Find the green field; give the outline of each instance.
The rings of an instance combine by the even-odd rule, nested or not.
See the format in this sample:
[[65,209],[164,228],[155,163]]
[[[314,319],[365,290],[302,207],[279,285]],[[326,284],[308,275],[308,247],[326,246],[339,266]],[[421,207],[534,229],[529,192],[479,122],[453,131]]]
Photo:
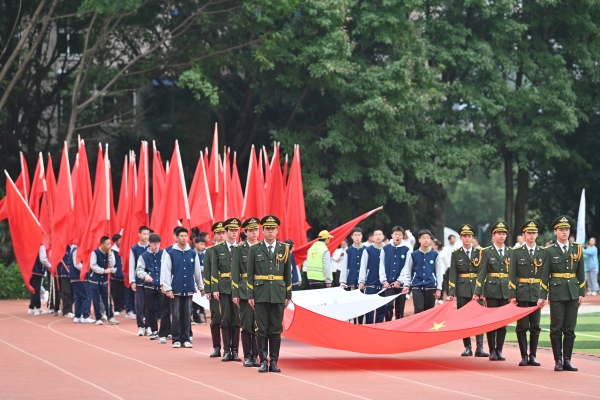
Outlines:
[[[593,313],[591,314],[583,314],[579,315],[576,330],[577,337],[575,341],[575,346],[574,351],[583,353],[600,354],[600,313]],[[539,342],[539,347],[551,347],[549,336],[549,331],[550,317],[547,315],[543,315],[541,321],[542,330]],[[513,323],[506,328],[508,329],[506,340],[508,342],[517,342],[516,336],[514,331],[516,323]]]

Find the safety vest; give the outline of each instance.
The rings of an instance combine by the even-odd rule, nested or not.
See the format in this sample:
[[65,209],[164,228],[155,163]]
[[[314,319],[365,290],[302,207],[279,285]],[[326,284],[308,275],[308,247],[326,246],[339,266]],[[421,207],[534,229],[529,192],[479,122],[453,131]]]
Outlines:
[[326,251],[328,251],[327,245],[321,241],[317,241],[309,248],[307,258],[307,276],[309,280],[324,281],[325,279],[323,260],[323,256]]

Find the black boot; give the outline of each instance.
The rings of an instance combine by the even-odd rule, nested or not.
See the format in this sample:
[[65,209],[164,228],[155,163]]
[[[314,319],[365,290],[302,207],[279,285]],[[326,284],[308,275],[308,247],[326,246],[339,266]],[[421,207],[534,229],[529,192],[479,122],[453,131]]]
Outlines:
[[518,343],[522,359],[520,363],[517,365],[522,366],[527,366],[528,364],[527,343],[527,341],[526,332],[518,332],[517,335]]
[[506,360],[502,353],[504,343],[506,334],[506,330],[504,327],[504,329],[496,331],[496,355],[498,359],[498,361],[504,361]]
[[260,367],[258,370],[259,373],[264,373],[268,372],[268,358],[267,360],[268,352],[268,338],[257,338],[259,348],[260,362]]
[[256,338],[253,334],[251,337],[251,360],[253,364],[254,367],[260,367],[260,363],[257,359],[259,353],[258,349],[257,340]]
[[229,328],[225,329],[222,328],[221,330],[224,349],[223,356],[221,361],[224,362],[230,361],[232,360],[231,355],[231,349],[230,345],[231,343],[230,334],[230,330]]
[[563,369],[566,371],[571,371],[575,372],[579,370],[571,364],[571,358],[574,345],[574,338],[564,338],[563,343],[563,349],[564,353],[563,356]]
[[530,334],[530,352],[529,356],[528,365],[533,366],[540,366],[540,363],[537,361],[536,356],[538,344],[539,334]]
[[465,338],[464,337],[463,342],[465,349],[461,355],[462,356],[472,356],[473,354],[471,346],[471,339],[469,338]]
[[483,345],[483,334],[481,334],[476,336],[476,346],[475,357],[489,357],[489,354],[484,350]]
[[212,358],[221,357],[221,343],[220,326],[218,325],[213,325],[215,326],[211,326],[211,334],[213,345],[213,346],[214,351],[208,356]]
[[498,361],[498,357],[497,357],[495,349],[496,347],[496,331],[490,331],[492,332],[487,332],[486,336],[487,336],[488,345],[490,353],[489,358],[490,361]]
[[252,359],[251,344],[251,339],[252,339],[250,334],[242,331],[241,336],[241,341],[243,350],[244,358],[243,366],[246,367],[253,367]]
[[281,342],[281,338],[269,338],[270,361],[269,372],[281,373],[281,371],[277,365],[279,354]]
[[562,338],[557,338],[551,337],[551,343],[554,357],[555,361],[555,366],[554,371],[562,371],[564,370],[562,362]]
[[239,327],[237,328],[232,328],[231,333],[231,360],[234,361],[241,361],[241,360],[238,355],[238,349],[240,338],[240,329]]

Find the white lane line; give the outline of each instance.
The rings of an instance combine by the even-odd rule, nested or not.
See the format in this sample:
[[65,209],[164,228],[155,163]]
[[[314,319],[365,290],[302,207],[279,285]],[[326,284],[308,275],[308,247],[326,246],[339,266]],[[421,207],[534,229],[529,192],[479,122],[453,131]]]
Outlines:
[[383,376],[398,380],[404,381],[409,383],[443,391],[446,392],[450,392],[462,395],[476,398],[489,400],[489,398],[483,397],[476,395],[464,392],[449,389],[444,387],[440,387],[416,381],[411,379],[407,379],[392,375],[382,373],[374,371],[355,367],[339,363],[307,356],[290,352],[285,350],[284,353],[290,354],[301,357],[308,358],[335,365],[341,366],[345,368],[353,369],[358,371],[367,372],[377,375]]
[[[578,336],[589,337],[593,338],[600,339],[600,336],[589,335],[577,332],[575,332],[575,335]],[[539,328],[543,331],[550,332],[550,329],[543,328]],[[516,326],[516,324],[510,324],[506,326]]]
[[70,376],[99,390],[117,399],[124,400],[123,398],[97,385],[74,374],[46,360],[42,358],[30,353],[7,342],[1,339],[0,338],[0,342],[18,351],[23,353],[44,363],[60,371],[65,374]]
[[[22,321],[33,325],[44,329],[47,329],[47,327],[42,325],[37,324],[26,319],[19,317],[15,315],[0,312],[0,314],[6,315],[11,317]],[[31,318],[35,318],[40,316],[31,316]]]
[[295,380],[304,383],[319,387],[320,388],[327,389],[344,395],[345,396],[349,396],[358,398],[362,399],[371,400],[370,398],[365,397],[355,394],[344,391],[339,390],[329,387],[317,384],[313,382],[308,381],[298,378],[292,377],[287,375],[274,373],[269,373],[270,375],[274,375],[281,378],[285,378]]

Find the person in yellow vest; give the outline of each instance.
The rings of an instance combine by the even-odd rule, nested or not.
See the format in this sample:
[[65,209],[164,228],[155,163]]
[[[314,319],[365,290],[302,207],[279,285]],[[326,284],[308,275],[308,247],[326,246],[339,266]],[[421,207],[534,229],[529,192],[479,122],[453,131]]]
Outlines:
[[318,234],[318,239],[309,249],[307,255],[307,267],[308,289],[315,289],[330,288],[332,280],[331,269],[331,259],[330,252],[327,246],[333,237],[327,230],[323,230]]

